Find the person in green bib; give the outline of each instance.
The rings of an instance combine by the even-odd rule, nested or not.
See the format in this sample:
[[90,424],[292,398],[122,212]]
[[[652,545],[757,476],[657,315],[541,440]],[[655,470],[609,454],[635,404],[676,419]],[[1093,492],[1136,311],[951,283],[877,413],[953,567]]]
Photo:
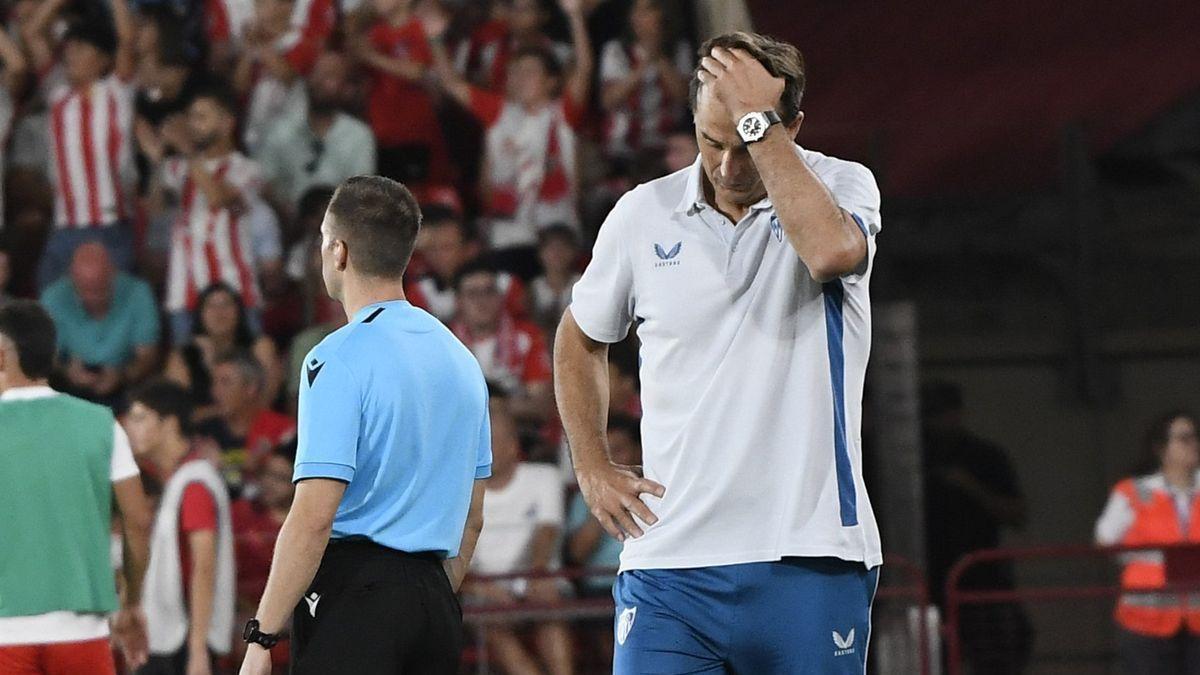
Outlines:
[[[147,631],[140,604],[153,516],[126,436],[109,409],[55,391],[46,384],[54,365],[56,338],[53,320],[36,302],[15,299],[0,308],[0,465],[0,673],[115,674],[108,617],[115,612],[114,631],[128,664],[139,665],[147,659]],[[123,524],[125,582],[119,609],[111,559],[110,527],[114,497]]]

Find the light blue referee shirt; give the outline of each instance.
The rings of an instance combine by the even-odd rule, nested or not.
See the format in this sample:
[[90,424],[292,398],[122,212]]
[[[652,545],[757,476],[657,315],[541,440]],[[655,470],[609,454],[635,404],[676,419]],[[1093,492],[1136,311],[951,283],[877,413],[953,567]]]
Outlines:
[[302,369],[299,402],[298,446],[294,479],[327,478],[348,482],[333,524],[332,538],[363,537],[393,549],[410,552],[433,551],[450,558],[457,555],[469,508],[474,480],[491,476],[491,455],[487,386],[477,361],[440,321],[403,300],[365,306],[342,328],[329,335],[306,356]]

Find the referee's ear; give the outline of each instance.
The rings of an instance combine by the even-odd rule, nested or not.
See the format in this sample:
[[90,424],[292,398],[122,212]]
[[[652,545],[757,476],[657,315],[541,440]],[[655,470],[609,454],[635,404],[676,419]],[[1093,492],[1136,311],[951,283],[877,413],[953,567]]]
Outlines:
[[346,241],[339,239],[333,241],[331,254],[333,255],[335,269],[340,272],[346,272],[348,265],[348,247]]

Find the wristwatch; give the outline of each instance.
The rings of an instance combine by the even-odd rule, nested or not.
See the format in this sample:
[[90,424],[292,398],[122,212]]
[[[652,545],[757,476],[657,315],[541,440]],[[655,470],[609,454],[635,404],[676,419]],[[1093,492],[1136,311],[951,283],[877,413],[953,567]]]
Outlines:
[[242,637],[244,641],[248,644],[252,643],[257,644],[269,650],[278,642],[280,638],[278,634],[271,634],[265,633],[260,630],[260,622],[256,619],[252,618],[247,623],[244,629]]
[[737,131],[744,144],[754,143],[763,139],[771,125],[783,122],[776,110],[767,110],[760,112],[750,112],[741,117],[737,124]]

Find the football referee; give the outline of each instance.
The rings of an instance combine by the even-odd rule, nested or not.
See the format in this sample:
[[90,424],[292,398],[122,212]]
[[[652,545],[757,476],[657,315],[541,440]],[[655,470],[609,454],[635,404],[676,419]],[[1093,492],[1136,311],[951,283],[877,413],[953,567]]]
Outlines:
[[401,283],[420,224],[419,207],[406,187],[379,176],[358,176],[343,182],[334,193],[321,227],[322,275],[329,295],[343,304],[350,322],[324,340],[304,358],[300,396],[295,500],[278,538],[268,582],[256,616],[245,626],[244,639],[249,643],[242,675],[270,674],[269,650],[292,615],[292,674],[457,673],[463,640],[460,609],[455,593],[469,563],[482,523],[483,479],[490,475],[491,455],[485,379],[473,355],[435,318],[405,301]]

